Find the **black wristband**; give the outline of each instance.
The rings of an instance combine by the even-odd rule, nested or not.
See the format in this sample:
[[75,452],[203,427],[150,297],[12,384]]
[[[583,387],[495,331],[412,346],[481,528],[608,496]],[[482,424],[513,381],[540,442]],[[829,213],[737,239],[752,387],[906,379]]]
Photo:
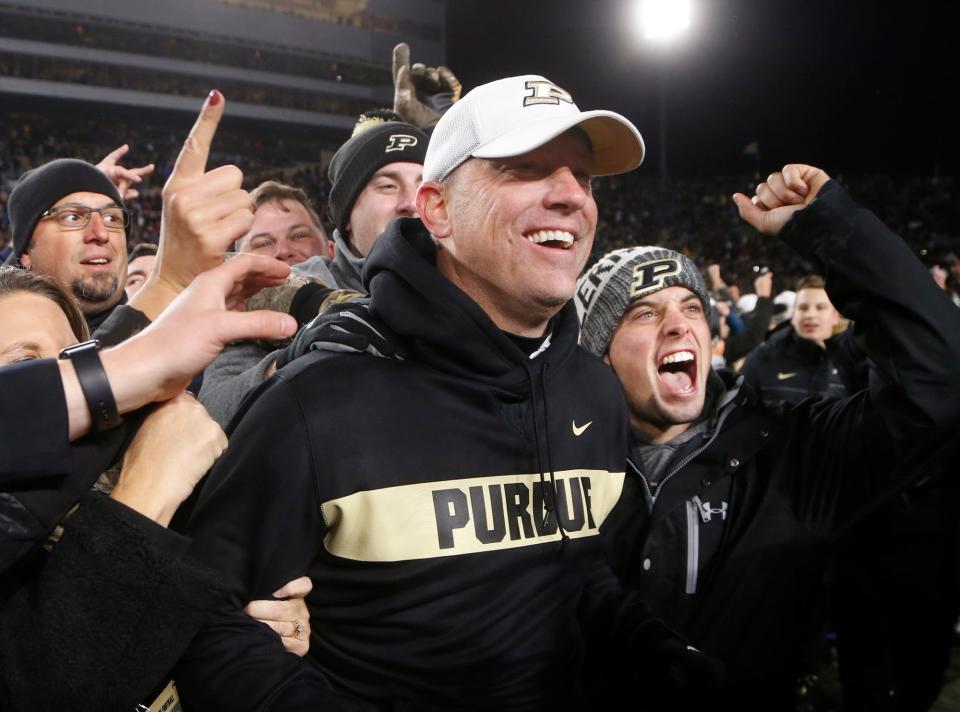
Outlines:
[[111,429],[119,425],[122,420],[118,412],[115,400],[99,355],[100,341],[93,339],[62,349],[59,354],[60,359],[68,359],[72,362],[90,413],[92,430],[99,432]]

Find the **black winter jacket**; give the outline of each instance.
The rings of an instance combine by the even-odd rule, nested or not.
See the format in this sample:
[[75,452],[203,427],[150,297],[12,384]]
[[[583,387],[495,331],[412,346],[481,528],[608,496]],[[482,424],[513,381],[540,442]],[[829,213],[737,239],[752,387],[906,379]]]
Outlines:
[[[54,360],[40,360],[0,368],[2,437],[0,455],[0,709],[37,711],[66,709],[129,710],[155,690],[188,643],[201,621],[223,596],[212,573],[186,558],[187,540],[115,501],[88,490],[99,475],[117,456],[127,434],[124,428],[68,442],[67,411],[59,371]],[[79,508],[65,524],[62,537],[50,552],[40,545],[64,514],[79,501]]]
[[830,352],[810,340],[799,337],[790,324],[780,328],[769,336],[765,343],[758,347],[747,359],[741,370],[747,383],[758,392],[762,400],[768,403],[779,400],[796,403],[806,398],[817,398],[821,397],[840,398],[847,395],[847,389],[839,370],[830,357]]
[[825,549],[835,528],[895,477],[902,477],[955,433],[960,420],[960,314],[933,282],[906,245],[867,211],[856,206],[838,185],[830,182],[810,206],[796,214],[779,235],[823,271],[832,303],[855,321],[853,336],[857,348],[870,358],[884,378],[872,379],[870,388],[842,400],[805,400],[797,405],[764,406],[748,386],[737,388],[732,374],[726,374],[727,401],[713,415],[709,432],[677,454],[671,475],[663,478],[654,499],[638,463],[630,463],[623,497],[604,525],[605,541],[625,584],[642,592],[654,610],[703,649],[727,661],[736,682],[730,709],[791,710],[795,656],[805,630],[809,592],[820,584]]
[[646,610],[635,598],[626,599],[604,560],[597,530],[621,493],[627,417],[620,387],[608,367],[576,346],[579,325],[571,303],[553,319],[550,345],[532,361],[473,301],[436,271],[433,242],[417,219],[399,220],[378,240],[364,268],[374,313],[402,339],[406,360],[377,359],[365,354],[311,354],[280,370],[242,410],[227,452],[211,473],[189,524],[196,555],[224,571],[238,606],[253,597],[264,597],[293,577],[308,574],[315,584],[308,598],[313,632],[308,661],[285,654],[274,635],[238,611],[227,612],[198,636],[176,677],[186,698],[202,709],[314,709],[325,688],[353,693],[369,701],[442,709],[542,709],[575,700],[584,641],[634,664],[643,660]]

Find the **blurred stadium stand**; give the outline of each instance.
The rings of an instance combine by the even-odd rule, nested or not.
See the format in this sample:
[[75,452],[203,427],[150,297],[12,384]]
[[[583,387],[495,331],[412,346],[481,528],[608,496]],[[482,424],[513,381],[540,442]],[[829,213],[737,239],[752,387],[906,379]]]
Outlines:
[[[361,111],[393,104],[389,60],[396,41],[413,43],[418,61],[444,63],[446,10],[443,0],[33,0],[0,0],[0,242],[8,231],[3,204],[14,181],[24,170],[59,156],[74,156],[95,162],[122,142],[131,143],[126,165],[157,164],[157,170],[131,206],[135,216],[132,242],[157,239],[161,188],[205,94],[214,86],[225,93],[229,107],[214,144],[210,166],[234,163],[243,169],[248,189],[270,177],[303,186],[323,215],[327,197],[325,166]],[[776,240],[759,240],[739,219],[728,196],[737,190],[750,192],[759,176],[740,175],[660,182],[645,170],[595,181],[600,218],[593,257],[615,248],[635,244],[664,244],[695,256],[700,263],[720,262],[727,276],[749,289],[754,264],[769,265],[789,287],[789,278],[809,269]],[[960,254],[960,206],[951,177],[839,176],[859,200],[873,209],[929,263],[951,251]]]
[[445,5],[437,0],[282,0],[276,3],[259,0],[6,0],[0,2],[0,92],[6,106],[17,96],[74,102],[96,103],[195,113],[198,99],[217,86],[231,99],[230,117],[312,126],[332,138],[350,128],[360,110],[392,103],[390,63],[391,48],[401,39],[416,41],[418,59],[436,65],[445,57]]
[[327,199],[322,174],[332,152],[349,134],[360,111],[392,105],[391,51],[399,40],[415,42],[418,60],[435,65],[445,61],[445,6],[442,0],[91,0],[0,0],[0,239],[7,228],[2,204],[13,182],[25,169],[59,156],[76,156],[94,162],[121,143],[131,143],[126,165],[157,164],[157,172],[132,208],[138,216],[133,240],[155,239],[159,222],[159,190],[207,92],[215,87],[227,95],[228,109],[215,143],[210,166],[232,162],[242,167],[251,186],[268,177],[296,180],[322,205]]

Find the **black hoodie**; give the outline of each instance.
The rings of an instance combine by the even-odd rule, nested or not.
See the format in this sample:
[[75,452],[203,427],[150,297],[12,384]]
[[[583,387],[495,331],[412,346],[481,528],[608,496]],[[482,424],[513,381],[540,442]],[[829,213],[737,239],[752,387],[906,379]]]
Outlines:
[[604,562],[596,530],[621,494],[628,421],[620,386],[606,365],[576,346],[578,326],[573,304],[566,305],[550,323],[551,345],[531,360],[471,299],[436,271],[433,241],[416,219],[396,221],[374,246],[363,271],[375,314],[402,338],[405,360],[385,360],[362,354],[312,354],[283,369],[245,407],[224,457],[214,468],[189,525],[196,555],[224,572],[236,604],[265,597],[295,576],[310,575],[315,587],[308,598],[313,632],[308,663],[284,653],[275,636],[236,610],[199,634],[176,679],[199,709],[311,708],[312,694],[326,685],[373,701],[409,704],[416,708],[540,709],[574,700],[584,640],[614,655],[628,637],[639,646],[647,613],[633,598],[627,604]]

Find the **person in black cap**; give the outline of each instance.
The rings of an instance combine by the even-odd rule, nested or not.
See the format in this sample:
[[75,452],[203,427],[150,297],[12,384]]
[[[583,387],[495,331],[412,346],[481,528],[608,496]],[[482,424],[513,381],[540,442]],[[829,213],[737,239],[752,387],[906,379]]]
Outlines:
[[320,264],[325,264],[340,288],[363,290],[360,277],[364,260],[378,238],[394,219],[416,215],[415,195],[422,178],[422,167],[429,139],[423,131],[412,124],[400,121],[399,116],[387,111],[373,111],[362,114],[350,139],[341,146],[331,160],[328,171],[331,188],[329,198],[329,213],[334,225],[334,256],[332,260],[319,258],[306,261],[298,271],[324,278],[322,272],[315,274]]
[[76,159],[57,159],[23,174],[10,194],[8,208],[13,234],[13,259],[17,259],[23,267],[57,278],[76,297],[92,331],[102,323],[123,298],[127,264],[126,240],[129,215],[118,190],[108,177],[92,164]]
[[[302,324],[310,321],[317,313],[316,299],[304,299],[306,292],[297,293],[305,284],[308,290],[317,288],[304,278],[319,280],[326,286],[365,292],[361,276],[366,257],[378,238],[394,219],[416,215],[415,195],[422,177],[423,164],[429,139],[425,133],[414,125],[396,120],[400,117],[389,110],[375,110],[362,114],[351,137],[334,155],[327,172],[332,185],[329,197],[329,212],[334,225],[334,258],[315,256],[295,266],[288,288],[270,291],[276,298],[268,304],[257,305],[292,313]],[[245,396],[272,374],[283,362],[278,360],[283,351],[272,351],[261,344],[247,343],[230,347],[204,372],[204,381],[199,397],[215,420],[224,427],[236,412]]]

